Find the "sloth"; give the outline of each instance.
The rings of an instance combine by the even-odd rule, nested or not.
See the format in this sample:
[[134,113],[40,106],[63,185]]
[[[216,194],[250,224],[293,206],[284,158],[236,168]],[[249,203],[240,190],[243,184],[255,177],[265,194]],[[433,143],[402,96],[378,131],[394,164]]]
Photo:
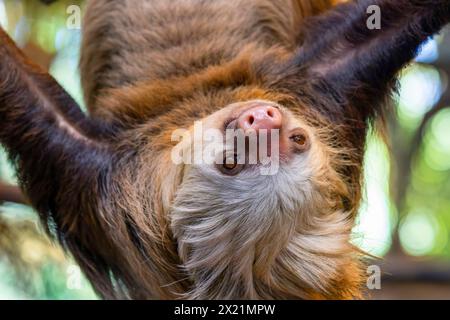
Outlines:
[[[73,255],[99,295],[106,299],[356,299],[364,297],[365,255],[352,244],[352,230],[361,200],[362,166],[367,133],[384,120],[398,72],[414,58],[423,42],[450,22],[450,3],[446,0],[361,0],[335,4],[330,0],[116,0],[88,1],[84,21],[80,67],[83,88],[88,114],[83,113],[72,99],[52,77],[31,62],[14,44],[4,31],[0,31],[0,139],[16,166],[21,187],[41,219],[48,233]],[[257,132],[257,150],[275,142],[259,140],[259,133],[277,133],[279,164],[274,172],[262,174],[263,162],[246,162],[250,148],[244,148],[244,161],[237,163],[234,146],[223,147],[224,160],[216,163],[173,161],[173,148],[189,149],[194,143],[208,149],[211,143],[204,135],[194,134],[196,122],[206,130]],[[368,8],[379,7],[380,28],[368,28]],[[195,135],[194,139],[173,139],[177,129]]]

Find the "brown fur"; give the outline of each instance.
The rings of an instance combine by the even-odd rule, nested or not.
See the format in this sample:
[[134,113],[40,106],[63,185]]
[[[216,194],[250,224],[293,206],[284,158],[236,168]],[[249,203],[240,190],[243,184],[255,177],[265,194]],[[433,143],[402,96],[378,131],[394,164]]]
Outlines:
[[[278,102],[291,107],[302,118],[315,119],[315,125],[329,126],[321,116],[307,108],[297,110],[300,102],[287,95],[279,94],[266,87],[257,71],[260,64],[282,62],[295,45],[296,27],[303,17],[316,14],[330,7],[330,1],[296,1],[292,3],[284,1],[226,1],[204,2],[194,9],[189,2],[186,7],[155,1],[146,9],[123,2],[116,10],[128,14],[108,20],[102,17],[102,22],[115,21],[108,29],[115,36],[95,39],[97,33],[90,30],[104,30],[105,25],[94,25],[99,18],[94,18],[101,6],[101,1],[96,1],[89,10],[86,18],[82,65],[86,96],[93,115],[112,122],[114,127],[127,128],[142,125],[125,133],[133,143],[128,148],[146,150],[141,160],[116,179],[124,191],[122,208],[135,208],[128,212],[140,227],[140,236],[148,244],[157,243],[164,239],[165,246],[141,246],[146,249],[145,256],[166,258],[155,269],[167,266],[160,270],[157,283],[141,281],[142,287],[155,288],[172,283],[156,296],[170,298],[169,291],[181,293],[190,286],[188,279],[180,283],[180,269],[169,269],[178,258],[174,246],[171,255],[167,256],[167,246],[173,246],[171,231],[164,228],[170,227],[169,204],[173,203],[175,191],[181,181],[175,178],[177,170],[169,165],[164,170],[159,163],[169,163],[169,159],[157,161],[154,156],[171,146],[170,135],[177,128],[190,127],[195,120],[204,118],[232,102],[260,99]],[[351,257],[357,254],[350,245],[335,273],[341,275],[335,280],[340,289],[334,293],[330,293],[331,285],[322,296],[328,298],[359,297],[360,273],[357,266],[359,262]],[[167,25],[149,26],[141,33],[132,33],[130,24],[140,24],[145,14],[147,21],[159,23],[158,18],[152,18],[153,14],[163,15],[177,9],[191,17],[180,22],[167,19]],[[281,292],[271,297],[293,297],[310,298],[307,292],[315,293],[314,288],[303,287],[304,294],[280,287]],[[357,194],[347,197],[355,209],[359,201],[359,177],[355,176],[357,184],[351,189]],[[144,50],[148,47],[144,60],[132,58],[135,49]],[[252,8],[238,19],[236,14],[243,6]],[[170,177],[165,188],[159,172]],[[119,66],[120,69],[99,68],[108,63]],[[140,168],[149,163],[156,163],[155,170]],[[210,19],[210,11],[220,13],[217,19]],[[144,194],[152,195],[148,204],[143,202]],[[154,208],[154,214],[148,217],[147,208]],[[189,30],[196,30],[194,39],[190,38]],[[120,28],[125,22],[116,19],[126,19],[128,28]],[[345,270],[355,269],[347,279]],[[167,206],[159,204],[165,197]],[[120,59],[123,63],[115,64],[114,59]],[[260,293],[260,297],[269,298],[270,296]],[[203,19],[216,21],[207,23]],[[149,172],[148,176],[138,172]],[[113,54],[107,54],[114,47]],[[223,26],[226,22],[225,35]],[[220,32],[223,36],[215,37]],[[131,165],[125,161],[127,168]],[[137,262],[130,265],[138,266]]]

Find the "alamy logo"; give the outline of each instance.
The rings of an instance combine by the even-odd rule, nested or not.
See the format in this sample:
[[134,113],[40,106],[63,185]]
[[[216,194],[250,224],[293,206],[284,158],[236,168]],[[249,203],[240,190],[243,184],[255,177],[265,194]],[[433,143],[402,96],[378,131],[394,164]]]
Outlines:
[[81,8],[77,5],[71,5],[67,7],[66,12],[68,16],[67,20],[66,21],[66,27],[71,30],[77,30],[81,29]]
[[82,273],[80,267],[76,265],[72,265],[67,268],[67,280],[66,285],[69,290],[78,290],[82,289]]
[[215,129],[210,129],[204,130],[202,121],[199,121],[194,124],[193,130],[180,129],[173,132],[172,137],[172,142],[179,142],[173,149],[171,155],[172,162],[177,165],[181,164],[196,165],[244,165],[258,165],[261,175],[274,175],[278,172],[280,155],[279,143],[280,139],[280,134],[278,129],[268,130],[253,130],[245,132],[240,129],[227,129],[224,134],[221,130]]
[[366,12],[370,15],[368,19],[366,24],[368,29],[371,30],[380,30],[381,28],[381,8],[377,5],[372,5],[368,7]]
[[368,289],[371,290],[381,290],[381,269],[380,267],[376,265],[372,265],[367,268],[367,274],[368,276],[366,284]]

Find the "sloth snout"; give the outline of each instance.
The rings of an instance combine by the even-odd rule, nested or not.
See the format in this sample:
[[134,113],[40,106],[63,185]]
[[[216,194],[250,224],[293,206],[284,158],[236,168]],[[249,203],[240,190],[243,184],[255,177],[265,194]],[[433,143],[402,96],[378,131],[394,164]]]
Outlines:
[[243,129],[244,131],[253,130],[257,131],[264,129],[268,130],[281,129],[283,120],[281,112],[277,108],[270,106],[257,106],[246,111],[238,118],[237,125],[239,129]]

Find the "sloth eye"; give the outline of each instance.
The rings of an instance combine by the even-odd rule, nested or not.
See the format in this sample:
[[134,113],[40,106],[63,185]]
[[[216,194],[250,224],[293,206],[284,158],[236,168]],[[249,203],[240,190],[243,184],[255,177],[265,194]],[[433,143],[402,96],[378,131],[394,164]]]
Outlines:
[[219,169],[222,173],[226,175],[233,176],[238,174],[243,170],[244,166],[245,165],[239,164],[238,163],[238,158],[235,154],[232,158],[228,157],[224,157],[223,164],[219,165],[218,164]]
[[307,141],[306,137],[303,135],[296,135],[291,138],[295,143],[296,143],[301,146],[302,146],[306,145]]
[[302,129],[296,129],[294,133],[291,135],[290,140],[294,142],[296,150],[300,152],[303,152],[308,150],[310,146],[310,143],[308,135],[306,131]]

